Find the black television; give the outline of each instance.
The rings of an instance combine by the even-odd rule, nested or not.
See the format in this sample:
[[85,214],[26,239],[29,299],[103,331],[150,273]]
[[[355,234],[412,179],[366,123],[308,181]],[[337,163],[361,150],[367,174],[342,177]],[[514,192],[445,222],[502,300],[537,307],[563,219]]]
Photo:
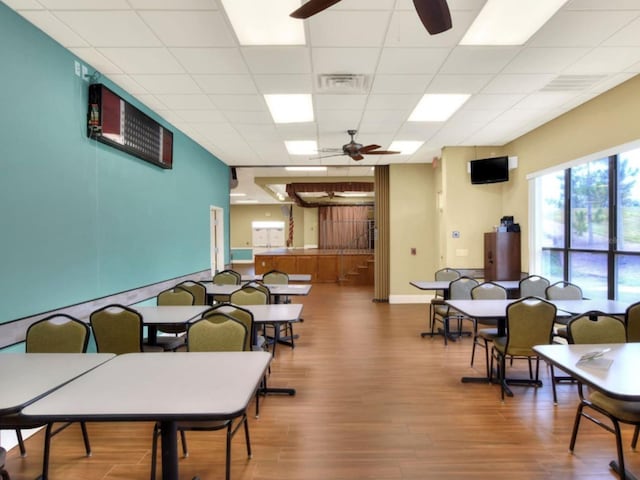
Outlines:
[[509,180],[509,160],[507,156],[502,156],[498,157],[495,157],[470,161],[470,175],[472,184],[487,184],[492,183],[505,182]]

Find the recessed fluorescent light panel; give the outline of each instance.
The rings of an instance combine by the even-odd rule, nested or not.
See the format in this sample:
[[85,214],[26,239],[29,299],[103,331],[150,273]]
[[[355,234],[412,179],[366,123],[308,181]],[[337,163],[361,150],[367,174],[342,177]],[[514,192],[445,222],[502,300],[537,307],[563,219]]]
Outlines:
[[522,45],[535,33],[565,4],[567,0],[537,0],[529,2],[509,0],[488,0],[462,39],[459,45]]
[[310,94],[268,94],[264,96],[273,119],[275,123],[293,123],[312,122],[314,118],[313,112],[312,99]]
[[221,0],[224,8],[241,45],[305,45],[304,22],[290,17],[288,13],[300,7],[300,0],[257,1],[253,0]]
[[317,141],[285,141],[285,145],[287,150],[289,154],[294,155],[313,155],[318,153]]
[[446,121],[454,113],[469,99],[470,94],[425,94],[413,111],[408,119],[409,121],[438,122]]
[[258,200],[238,200],[234,202],[240,204],[254,204],[258,203]]
[[247,195],[244,193],[230,193],[230,197],[243,197]]
[[326,171],[328,167],[320,166],[288,166],[284,168],[287,171]]
[[389,150],[394,151],[398,151],[404,155],[410,155],[414,153],[421,147],[424,142],[422,141],[395,141],[390,145]]

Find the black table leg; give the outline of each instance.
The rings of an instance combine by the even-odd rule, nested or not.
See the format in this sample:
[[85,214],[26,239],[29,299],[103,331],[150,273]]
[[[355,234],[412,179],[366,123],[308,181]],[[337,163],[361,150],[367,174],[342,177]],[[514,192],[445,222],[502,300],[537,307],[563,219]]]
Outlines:
[[178,472],[177,437],[177,423],[174,421],[161,421],[161,443],[162,465],[162,480],[178,480],[179,477]]

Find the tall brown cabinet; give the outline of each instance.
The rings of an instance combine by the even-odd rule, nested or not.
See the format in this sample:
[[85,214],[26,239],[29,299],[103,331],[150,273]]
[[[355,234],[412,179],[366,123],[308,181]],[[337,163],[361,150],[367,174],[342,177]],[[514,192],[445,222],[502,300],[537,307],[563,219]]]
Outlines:
[[506,280],[519,280],[521,277],[521,255],[520,232],[488,232],[484,234],[484,269],[485,281]]

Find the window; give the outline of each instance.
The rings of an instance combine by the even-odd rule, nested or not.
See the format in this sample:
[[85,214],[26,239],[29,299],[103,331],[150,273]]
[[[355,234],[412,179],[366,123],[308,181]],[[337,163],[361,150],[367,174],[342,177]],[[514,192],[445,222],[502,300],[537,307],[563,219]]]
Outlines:
[[533,197],[534,231],[539,232],[534,237],[532,268],[553,281],[566,280],[580,285],[587,298],[613,298],[623,300],[640,300],[640,283],[634,274],[640,266],[640,147],[577,165],[562,171],[549,173],[536,178]]

